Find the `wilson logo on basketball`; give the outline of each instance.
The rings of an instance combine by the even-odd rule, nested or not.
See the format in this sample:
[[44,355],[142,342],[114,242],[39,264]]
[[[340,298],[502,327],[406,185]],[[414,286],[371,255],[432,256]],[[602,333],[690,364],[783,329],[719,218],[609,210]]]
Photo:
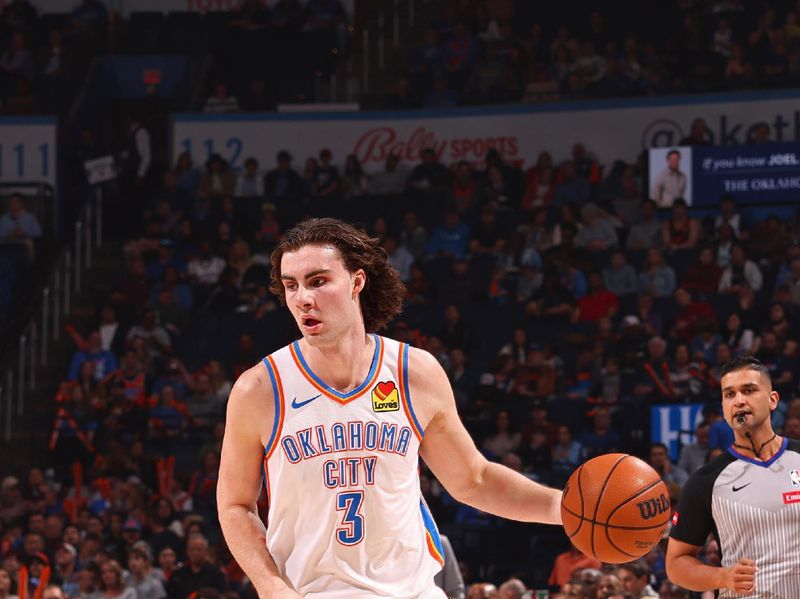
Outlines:
[[642,519],[648,520],[666,512],[670,509],[670,502],[667,496],[663,494],[656,498],[654,498],[643,501],[636,504],[640,512]]
[[398,411],[400,406],[398,391],[393,381],[387,382],[379,382],[371,392],[373,412],[383,412]]

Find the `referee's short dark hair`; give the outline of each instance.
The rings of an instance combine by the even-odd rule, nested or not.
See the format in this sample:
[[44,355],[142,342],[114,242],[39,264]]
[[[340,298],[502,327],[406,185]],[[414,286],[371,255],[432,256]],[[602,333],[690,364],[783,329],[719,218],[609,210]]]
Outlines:
[[765,375],[771,383],[771,378],[768,368],[759,360],[752,356],[741,356],[732,359],[723,365],[720,371],[720,379],[731,372],[742,370],[753,370]]

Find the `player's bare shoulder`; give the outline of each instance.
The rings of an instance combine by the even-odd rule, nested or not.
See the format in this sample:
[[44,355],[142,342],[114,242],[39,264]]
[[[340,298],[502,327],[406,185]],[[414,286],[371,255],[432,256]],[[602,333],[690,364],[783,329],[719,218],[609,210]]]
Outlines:
[[263,363],[260,362],[241,374],[234,384],[230,394],[227,409],[228,424],[235,426],[242,432],[253,432],[262,437],[265,431],[271,430],[274,417],[274,396],[268,373]]
[[410,347],[408,360],[409,394],[422,428],[425,429],[430,421],[443,411],[454,408],[455,402],[448,377],[438,360],[431,353],[418,348]]

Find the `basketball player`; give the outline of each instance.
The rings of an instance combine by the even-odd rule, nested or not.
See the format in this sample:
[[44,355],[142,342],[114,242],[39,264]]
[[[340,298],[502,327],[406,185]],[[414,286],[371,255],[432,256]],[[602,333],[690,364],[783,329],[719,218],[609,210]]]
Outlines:
[[[272,287],[292,313],[303,337],[267,357],[237,379],[229,400],[218,487],[219,516],[225,538],[233,554],[262,598],[316,597],[353,599],[360,597],[422,598],[445,597],[432,580],[442,565],[442,551],[436,527],[421,497],[418,476],[419,454],[453,497],[482,511],[517,520],[560,524],[560,491],[541,486],[500,465],[487,462],[477,450],[459,418],[447,376],[432,355],[376,334],[400,311],[404,288],[378,241],[334,218],[304,221],[286,234],[272,254]],[[255,510],[263,475],[270,504],[266,529]]]
[[[682,490],[678,508],[674,516],[666,560],[667,574],[671,581],[693,591],[719,590],[719,598],[746,597],[752,598],[793,599],[800,597],[800,450],[800,443],[777,436],[771,426],[771,415],[778,405],[779,395],[773,390],[768,370],[754,357],[739,357],[722,366],[721,377],[723,417],[734,430],[734,443],[723,453],[692,475]],[[706,565],[697,558],[710,532],[717,541],[722,555],[721,566]]]

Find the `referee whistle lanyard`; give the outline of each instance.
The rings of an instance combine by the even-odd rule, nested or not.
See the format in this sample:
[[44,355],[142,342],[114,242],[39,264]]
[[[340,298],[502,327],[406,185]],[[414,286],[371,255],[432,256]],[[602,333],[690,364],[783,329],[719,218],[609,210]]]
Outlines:
[[644,363],[644,369],[658,389],[661,395],[667,397],[674,398],[675,394],[670,375],[668,365],[666,361],[661,361],[660,368],[664,378],[663,382],[660,378],[649,361]]
[[43,568],[42,574],[38,581],[37,586],[32,595],[29,594],[29,574],[27,566],[22,565],[18,574],[18,595],[19,599],[42,599],[44,591],[49,581],[51,573],[51,569],[48,565]]

